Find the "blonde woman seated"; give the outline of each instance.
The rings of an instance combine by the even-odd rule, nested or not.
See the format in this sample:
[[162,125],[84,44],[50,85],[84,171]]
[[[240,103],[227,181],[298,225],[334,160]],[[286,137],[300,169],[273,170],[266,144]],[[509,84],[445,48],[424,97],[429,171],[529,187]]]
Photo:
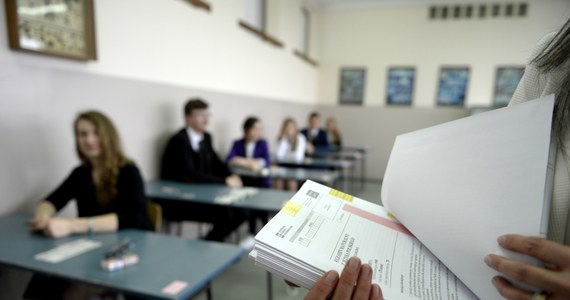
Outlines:
[[[144,184],[138,168],[123,153],[118,133],[109,118],[99,112],[89,111],[79,115],[74,122],[75,144],[80,163],[63,182],[60,186],[39,203],[35,211],[35,215],[29,223],[30,229],[54,238],[64,237],[75,234],[85,234],[93,232],[112,232],[126,228],[134,228],[146,230],[152,229],[146,210],[147,200],[144,193]],[[103,292],[93,287],[69,283],[63,280],[36,275],[32,278],[23,298],[42,299],[75,299]],[[72,199],[76,199],[78,218],[63,218],[55,215]]]
[[[278,140],[278,144],[276,156],[277,161],[291,161],[300,162],[304,160],[307,145],[307,141],[304,135],[300,133],[296,123],[292,118],[286,118],[283,123]],[[296,180],[287,180],[284,184],[283,180],[275,180],[275,187],[278,189],[283,189],[285,185],[288,190],[296,191],[298,188],[298,184]]]

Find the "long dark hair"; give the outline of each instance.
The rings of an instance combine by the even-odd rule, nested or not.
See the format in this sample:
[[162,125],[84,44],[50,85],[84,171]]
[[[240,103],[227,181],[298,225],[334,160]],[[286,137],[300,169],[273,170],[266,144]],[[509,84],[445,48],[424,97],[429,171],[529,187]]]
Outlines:
[[563,70],[559,69],[570,59],[570,20],[569,18],[551,41],[537,55],[531,62],[537,66],[541,73],[545,73],[553,71],[562,71],[562,79],[556,93],[556,100],[553,124],[553,129],[558,141],[559,145],[564,146],[564,138],[568,131],[570,126],[570,69]]

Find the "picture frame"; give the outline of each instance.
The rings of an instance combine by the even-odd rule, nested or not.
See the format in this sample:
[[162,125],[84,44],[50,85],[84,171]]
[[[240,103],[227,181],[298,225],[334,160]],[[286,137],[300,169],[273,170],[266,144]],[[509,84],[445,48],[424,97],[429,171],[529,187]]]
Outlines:
[[366,68],[342,68],[340,71],[340,81],[339,100],[340,104],[348,104],[361,105],[363,104],[365,83],[366,77]]
[[411,105],[413,101],[414,90],[415,80],[415,68],[411,67],[390,67],[388,70],[387,80],[386,99],[388,105]]
[[5,6],[10,48],[14,50],[66,58],[83,61],[96,60],[96,46],[94,12],[93,0],[73,0],[69,1],[61,0],[5,0]]
[[468,67],[442,67],[440,71],[438,90],[436,100],[438,106],[464,106],[468,89],[470,71]]
[[499,107],[506,106],[509,102],[517,87],[524,73],[525,67],[523,66],[499,66],[496,70],[496,74],[495,78],[493,98],[493,105]]

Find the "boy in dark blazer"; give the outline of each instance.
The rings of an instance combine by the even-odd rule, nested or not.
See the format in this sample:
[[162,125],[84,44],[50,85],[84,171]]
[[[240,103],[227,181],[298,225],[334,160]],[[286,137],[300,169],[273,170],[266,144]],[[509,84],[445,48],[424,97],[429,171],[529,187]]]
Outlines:
[[307,148],[306,153],[309,155],[313,154],[316,151],[325,151],[329,150],[329,143],[326,131],[320,128],[320,115],[316,112],[310,113],[308,127],[301,130],[301,132],[307,139]]
[[[186,126],[173,135],[168,142],[162,158],[161,173],[160,177],[165,180],[169,180],[192,183],[218,183],[225,184],[231,187],[242,187],[242,182],[239,176],[231,174],[225,164],[219,157],[212,147],[212,137],[206,130],[209,120],[208,104],[199,98],[188,100],[184,108],[184,117]],[[223,241],[227,235],[243,222],[243,218],[235,215],[232,217],[224,216],[214,223],[214,227],[205,238],[209,240]],[[205,214],[212,212],[201,212]]]

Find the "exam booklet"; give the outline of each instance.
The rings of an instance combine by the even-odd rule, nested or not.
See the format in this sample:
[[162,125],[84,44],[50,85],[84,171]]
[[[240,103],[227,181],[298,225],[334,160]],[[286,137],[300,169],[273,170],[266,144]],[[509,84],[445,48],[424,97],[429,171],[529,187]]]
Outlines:
[[333,269],[340,273],[349,257],[356,256],[373,268],[373,281],[381,286],[385,299],[502,299],[490,281],[497,273],[484,264],[483,259],[489,252],[532,263],[536,261],[500,248],[496,241],[498,236],[508,233],[545,237],[548,220],[550,195],[555,154],[555,147],[551,144],[550,130],[554,100],[553,95],[529,102],[469,117],[398,136],[392,151],[382,185],[381,198],[384,207],[308,180],[283,208],[255,237],[256,243],[250,255],[257,265],[296,284],[309,288],[327,271]]

